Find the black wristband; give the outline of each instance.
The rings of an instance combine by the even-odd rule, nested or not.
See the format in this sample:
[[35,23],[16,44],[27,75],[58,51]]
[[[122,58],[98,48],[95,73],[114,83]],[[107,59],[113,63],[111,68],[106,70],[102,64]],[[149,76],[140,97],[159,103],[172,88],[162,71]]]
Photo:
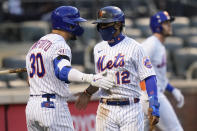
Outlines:
[[83,92],[86,94],[91,97],[93,95],[91,94],[87,91],[87,89]]

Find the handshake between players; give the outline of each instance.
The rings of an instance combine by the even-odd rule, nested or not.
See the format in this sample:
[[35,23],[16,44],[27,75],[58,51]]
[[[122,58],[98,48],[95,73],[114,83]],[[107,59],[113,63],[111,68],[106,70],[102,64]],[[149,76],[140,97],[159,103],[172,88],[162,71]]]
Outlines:
[[[92,94],[94,94],[100,87],[108,92],[113,88],[118,88],[118,85],[115,77],[115,73],[111,71],[105,71],[94,75],[85,76],[86,81],[91,84],[84,92],[77,93],[76,96],[79,96],[75,104],[76,108],[80,110],[82,109],[86,109],[87,105],[91,98]],[[154,127],[159,121],[159,109],[160,103],[159,105],[157,97],[153,97],[151,96],[149,100],[148,116],[149,118],[150,125],[150,129],[154,129]]]

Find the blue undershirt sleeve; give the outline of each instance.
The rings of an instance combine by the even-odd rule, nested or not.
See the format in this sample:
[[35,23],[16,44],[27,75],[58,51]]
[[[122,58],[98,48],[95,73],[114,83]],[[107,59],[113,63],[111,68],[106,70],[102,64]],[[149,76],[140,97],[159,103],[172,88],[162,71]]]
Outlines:
[[58,56],[58,57],[53,60],[54,69],[55,75],[59,80],[64,81],[66,82],[64,83],[70,83],[68,79],[68,75],[71,69],[71,67],[65,66],[60,70],[58,66],[58,63],[63,59],[65,58],[61,57]]
[[157,89],[156,80],[156,76],[152,75],[154,76],[150,76],[145,79],[146,89],[149,97],[152,96],[156,96],[157,98]]
[[170,92],[171,92],[175,89],[174,88],[171,84],[168,83],[166,87],[166,90]]
[[157,94],[157,87],[156,80],[156,76],[149,76],[149,77],[145,79],[145,81],[147,93],[149,97],[149,107],[153,109],[152,115],[160,117],[158,116],[160,116],[159,109],[160,103],[159,105]]

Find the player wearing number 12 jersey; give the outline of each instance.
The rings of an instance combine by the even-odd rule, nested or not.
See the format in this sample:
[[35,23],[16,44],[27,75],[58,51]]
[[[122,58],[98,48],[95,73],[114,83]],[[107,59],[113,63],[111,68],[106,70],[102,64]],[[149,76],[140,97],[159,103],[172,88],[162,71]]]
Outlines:
[[70,94],[69,91],[68,86],[70,82],[87,82],[94,86],[103,88],[108,89],[113,87],[113,82],[109,77],[105,77],[101,74],[95,74],[97,75],[83,73],[71,67],[71,58],[72,60],[71,50],[66,41],[76,39],[76,36],[81,36],[83,33],[83,28],[78,24],[81,22],[85,22],[86,20],[80,17],[78,9],[74,7],[70,6],[62,6],[55,9],[52,13],[52,33],[48,34],[44,36],[37,42],[31,47],[26,57],[26,66],[29,80],[30,88],[30,96],[26,108],[26,115],[27,125],[28,131],[74,131],[73,122],[66,102]]
[[[149,59],[138,42],[133,39],[126,36],[122,33],[122,29],[124,25],[125,21],[124,14],[118,7],[112,6],[106,6],[108,7],[101,8],[98,13],[98,17],[94,24],[97,24],[97,30],[100,34],[103,40],[94,47],[94,54],[95,68],[97,73],[107,71],[111,72],[111,75],[115,77],[116,81],[116,87],[109,90],[101,89],[100,92],[100,103],[98,107],[96,119],[96,131],[143,131],[144,126],[143,121],[143,117],[142,106],[139,102],[140,92],[141,92],[140,83],[141,81],[145,81],[145,85],[147,85],[147,91],[149,95],[150,103],[150,107],[152,110],[151,114],[153,125],[158,122],[159,112],[159,104],[157,98],[157,89],[156,84],[155,73],[152,67],[151,63]],[[75,106],[80,109],[83,108],[86,103],[85,100],[88,100],[85,96],[91,95],[96,90],[91,90],[91,88],[87,88],[85,93],[80,96]]]

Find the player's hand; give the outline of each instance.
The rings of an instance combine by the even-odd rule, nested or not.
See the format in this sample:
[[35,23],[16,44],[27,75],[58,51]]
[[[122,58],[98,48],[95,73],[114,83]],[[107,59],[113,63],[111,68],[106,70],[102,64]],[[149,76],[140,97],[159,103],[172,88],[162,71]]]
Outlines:
[[159,119],[160,115],[159,110],[160,104],[159,104],[157,96],[153,96],[149,97],[149,102],[148,117],[150,125],[150,131],[152,131],[157,123],[159,122]]
[[100,72],[102,73],[95,74],[88,77],[87,76],[87,80],[86,81],[88,82],[93,86],[101,88],[108,90],[114,87],[115,87],[115,80],[113,76],[114,75],[109,74],[111,73],[104,72]]
[[86,109],[87,106],[89,101],[90,101],[91,96],[84,92],[80,92],[74,95],[79,97],[78,98],[75,103],[75,107],[79,110],[84,109]]
[[153,108],[149,108],[148,111],[149,127],[149,131],[153,131],[155,127],[155,126],[159,121],[159,116],[153,115],[156,113],[153,113]]
[[177,102],[177,107],[179,108],[183,107],[184,103],[184,97],[180,90],[176,88],[174,88],[174,91],[173,89],[172,93]]

